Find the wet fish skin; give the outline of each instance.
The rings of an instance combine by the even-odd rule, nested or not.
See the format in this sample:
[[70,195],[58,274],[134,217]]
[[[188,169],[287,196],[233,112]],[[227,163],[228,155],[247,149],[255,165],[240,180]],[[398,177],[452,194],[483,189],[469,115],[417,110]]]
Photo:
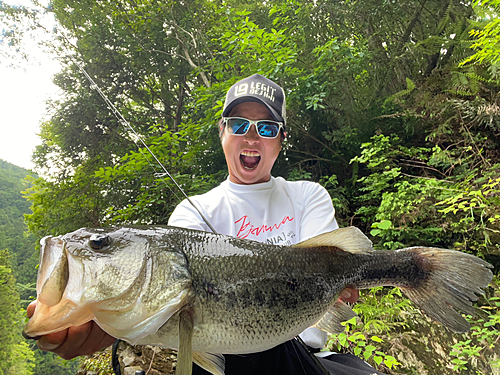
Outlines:
[[[354,227],[340,229],[289,247],[272,245],[180,228],[154,226],[110,229],[82,229],[63,236],[44,240],[37,288],[40,307],[24,329],[27,336],[37,336],[56,331],[93,319],[108,333],[133,343],[152,344],[179,350],[189,363],[192,348],[194,360],[213,373],[222,373],[223,363],[221,357],[205,353],[247,353],[265,350],[290,339],[309,326],[314,325],[331,332],[341,330],[340,321],[349,319],[353,313],[346,305],[336,302],[339,293],[346,285],[361,288],[383,285],[399,286],[409,298],[428,314],[452,330],[463,332],[469,329],[468,323],[455,309],[469,314],[475,312],[471,304],[492,279],[489,263],[470,255],[450,250],[417,247],[393,251],[374,251],[371,242]],[[92,236],[106,236],[111,244],[96,251],[88,245]],[[178,370],[188,373],[185,363]]]

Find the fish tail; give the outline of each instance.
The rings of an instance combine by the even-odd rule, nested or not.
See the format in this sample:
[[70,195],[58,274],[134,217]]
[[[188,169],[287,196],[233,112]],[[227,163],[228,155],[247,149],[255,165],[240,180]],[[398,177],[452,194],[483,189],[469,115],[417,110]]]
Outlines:
[[413,302],[429,316],[455,332],[462,333],[470,330],[470,325],[460,313],[464,313],[473,315],[475,310],[471,303],[478,300],[478,296],[485,294],[483,289],[487,287],[493,276],[491,270],[492,266],[488,262],[469,254],[451,250],[423,247],[413,247],[396,251],[411,256],[417,269],[415,277],[410,277],[408,285],[398,285],[412,302]]

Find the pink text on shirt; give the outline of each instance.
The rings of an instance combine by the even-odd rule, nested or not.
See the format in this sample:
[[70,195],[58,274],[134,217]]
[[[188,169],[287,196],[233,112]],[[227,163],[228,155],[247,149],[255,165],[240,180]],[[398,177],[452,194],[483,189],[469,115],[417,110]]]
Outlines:
[[288,221],[292,221],[295,219],[288,216],[284,217],[281,222],[272,225],[268,225],[264,224],[257,226],[252,225],[248,219],[247,215],[245,215],[234,223],[236,224],[241,223],[237,235],[238,238],[247,238],[251,234],[258,236],[263,233],[279,229],[280,227]]

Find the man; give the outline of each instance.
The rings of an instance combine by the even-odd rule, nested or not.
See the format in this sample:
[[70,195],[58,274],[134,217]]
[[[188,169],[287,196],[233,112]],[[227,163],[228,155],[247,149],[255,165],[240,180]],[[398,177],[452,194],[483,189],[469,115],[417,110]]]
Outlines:
[[[220,136],[230,176],[222,184],[203,195],[191,198],[218,233],[275,244],[293,244],[322,233],[338,228],[331,199],[326,190],[317,183],[304,181],[290,182],[271,176],[271,170],[281,150],[282,143],[286,136],[286,122],[285,93],[281,87],[261,75],[256,74],[236,83],[227,93],[220,130]],[[293,340],[265,352],[240,356],[226,355],[226,375],[277,374],[323,374],[321,366],[297,341]],[[69,359],[79,355],[87,355],[112,344],[114,339],[101,330],[95,323],[90,322],[78,327],[71,327],[65,331],[44,336],[37,341],[40,349],[54,352],[63,358]],[[376,374],[375,370],[353,356],[333,355],[337,362],[322,360],[323,365],[333,374]],[[194,207],[184,200],[171,215],[168,225],[211,231]],[[319,330],[309,329],[302,334],[306,342],[314,349],[321,349],[326,341],[326,335]],[[359,296],[356,289],[345,289],[340,296],[346,301],[355,302]],[[194,365],[193,374],[207,374],[204,370]],[[35,303],[28,306],[28,316],[33,315]]]
[[[281,150],[282,143],[286,136],[286,119],[285,94],[282,88],[272,81],[257,73],[234,84],[227,93],[220,124],[220,137],[228,168],[229,176],[222,184],[203,195],[190,198],[218,233],[275,244],[294,244],[312,237],[338,228],[331,199],[327,191],[317,183],[305,181],[290,182],[271,176],[271,170]],[[321,368],[297,341],[293,340],[265,352],[246,355],[226,355],[226,375],[324,374]],[[320,363],[333,374],[377,374],[375,370],[355,356],[334,355]],[[185,200],[174,209],[169,221],[169,225],[207,231],[211,230],[191,204]],[[326,342],[326,333],[310,327],[301,336],[312,349],[322,349]],[[347,302],[355,302],[359,295],[356,289],[345,289],[341,295]],[[193,374],[209,374],[198,366],[194,366]]]

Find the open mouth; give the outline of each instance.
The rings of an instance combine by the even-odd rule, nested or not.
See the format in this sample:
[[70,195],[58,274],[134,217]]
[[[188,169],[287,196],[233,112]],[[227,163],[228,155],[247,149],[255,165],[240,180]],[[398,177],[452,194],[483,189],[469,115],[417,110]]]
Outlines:
[[251,170],[255,169],[259,163],[261,159],[261,157],[259,153],[255,151],[250,151],[246,150],[241,152],[240,156],[240,160],[242,165],[244,169]]

